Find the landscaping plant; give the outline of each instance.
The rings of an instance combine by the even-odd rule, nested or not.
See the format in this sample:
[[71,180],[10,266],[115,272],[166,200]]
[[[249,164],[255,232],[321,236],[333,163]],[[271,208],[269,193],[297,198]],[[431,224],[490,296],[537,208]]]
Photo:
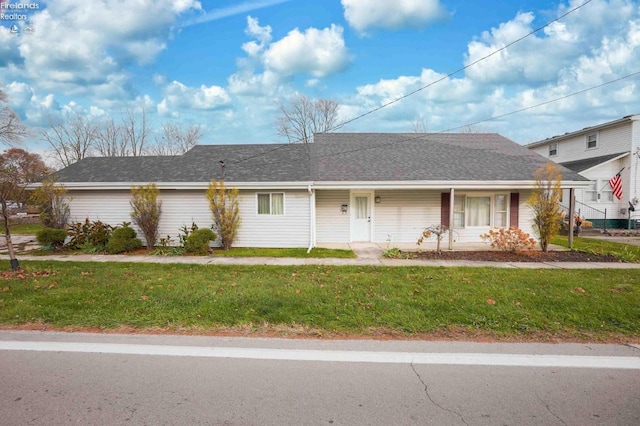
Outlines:
[[62,247],[67,236],[67,231],[63,229],[45,228],[37,232],[36,237],[39,244],[43,246],[48,246],[56,249]]
[[184,248],[187,253],[204,255],[209,253],[210,248],[209,245],[210,241],[214,241],[217,237],[217,236],[211,229],[207,228],[201,228],[195,230],[190,233],[186,240]]
[[559,232],[562,219],[559,204],[562,193],[561,186],[562,175],[559,167],[550,161],[543,167],[536,170],[535,175],[534,190],[531,196],[527,201],[533,213],[533,228],[538,236],[541,249],[546,252],[551,241]]
[[536,241],[529,234],[519,229],[512,226],[507,229],[503,228],[492,229],[486,234],[479,235],[484,240],[489,241],[491,247],[502,251],[508,251],[512,252],[523,251],[529,251],[535,249]]
[[157,200],[159,191],[155,183],[138,186],[132,186],[132,199],[130,203],[133,210],[131,214],[131,218],[140,229],[144,235],[147,247],[150,251],[154,248],[158,238],[158,231],[161,212],[161,202]]
[[107,251],[111,254],[116,254],[136,250],[142,247],[141,241],[136,236],[135,230],[129,227],[129,223],[125,222],[122,227],[114,229],[110,237],[106,247]]
[[42,186],[36,189],[34,193],[33,198],[40,212],[40,218],[44,226],[48,228],[65,229],[69,220],[70,214],[70,209],[68,201],[65,197],[66,189],[63,184],[56,184],[54,180],[50,178],[42,181]]
[[111,235],[113,231],[113,227],[110,225],[100,221],[95,221],[91,222],[87,217],[84,222],[78,222],[69,226],[68,231],[71,240],[66,245],[72,249],[81,249],[92,252],[104,251]]
[[231,248],[237,234],[240,222],[238,196],[239,192],[237,188],[227,189],[224,182],[220,181],[212,180],[209,185],[207,192],[207,196],[215,225],[220,236],[223,248],[227,250]]

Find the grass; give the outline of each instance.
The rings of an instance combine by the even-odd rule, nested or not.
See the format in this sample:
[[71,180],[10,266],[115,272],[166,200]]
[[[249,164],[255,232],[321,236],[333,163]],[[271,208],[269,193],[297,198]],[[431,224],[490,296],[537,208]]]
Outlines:
[[[40,223],[35,224],[14,224],[10,225],[11,234],[19,234],[34,235],[45,227]],[[5,233],[5,229],[4,225],[0,225],[0,233],[3,234]]]
[[[596,254],[609,254],[619,258],[622,260],[627,262],[640,263],[640,246],[632,245],[599,239],[579,237],[574,237],[573,249]],[[551,242],[554,244],[560,245],[568,247],[568,236],[558,236]]]
[[229,257],[281,257],[304,258],[355,258],[356,256],[352,250],[330,249],[324,248],[313,248],[310,253],[307,253],[307,249],[303,248],[232,248],[229,250],[224,250],[218,249],[214,250],[214,256]]
[[282,266],[232,266],[24,261],[25,272],[18,276],[6,271],[0,279],[0,324],[11,326],[30,324],[53,327],[114,329],[120,327],[211,333],[230,328],[246,330],[313,330],[314,335],[377,334],[381,330],[401,337],[457,334],[490,336],[501,339],[554,338],[560,337],[586,341],[637,340],[640,333],[640,279],[636,270],[548,270],[473,268]]

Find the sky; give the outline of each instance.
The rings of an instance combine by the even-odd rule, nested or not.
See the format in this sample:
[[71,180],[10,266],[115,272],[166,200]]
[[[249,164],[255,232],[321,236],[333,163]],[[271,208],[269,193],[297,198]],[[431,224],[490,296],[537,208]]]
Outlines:
[[[166,123],[201,126],[203,144],[278,143],[287,141],[277,134],[278,105],[297,94],[338,101],[340,122],[354,119],[339,130],[350,132],[412,132],[417,121],[431,132],[448,131],[473,123],[476,130],[500,133],[522,145],[640,112],[640,1],[622,0],[241,0],[0,0],[0,88],[9,95],[9,104],[31,131],[25,148],[42,153],[49,148],[38,134],[53,120],[81,114],[98,122],[143,105],[156,130]],[[497,53],[491,54],[576,8],[565,16]]]

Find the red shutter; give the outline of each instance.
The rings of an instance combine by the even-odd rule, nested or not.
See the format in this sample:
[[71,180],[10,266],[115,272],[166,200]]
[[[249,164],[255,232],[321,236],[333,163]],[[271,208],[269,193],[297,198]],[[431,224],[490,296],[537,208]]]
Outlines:
[[519,193],[510,193],[510,226],[517,228],[519,227],[518,219],[519,215]]
[[450,193],[441,193],[441,225],[445,226],[445,227],[449,228],[450,210]]

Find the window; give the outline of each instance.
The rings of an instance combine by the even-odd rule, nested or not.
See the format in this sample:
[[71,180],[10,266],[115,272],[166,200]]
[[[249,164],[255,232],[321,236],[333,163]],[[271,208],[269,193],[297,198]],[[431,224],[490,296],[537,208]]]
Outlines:
[[508,194],[497,194],[493,195],[472,196],[466,195],[455,196],[454,201],[453,228],[476,227],[488,227],[492,226],[504,228],[508,226],[508,214],[509,210],[508,203]]
[[494,226],[503,228],[507,228],[507,196],[504,194],[497,194],[494,199]]
[[558,152],[558,144],[557,142],[555,143],[550,143],[549,146],[549,157],[556,156]]
[[258,215],[284,215],[284,193],[257,193]]
[[597,134],[593,133],[595,134],[591,134],[587,135],[587,149],[592,149],[597,148]]
[[454,210],[453,227],[458,228],[464,228],[465,224],[465,196],[454,196]]

